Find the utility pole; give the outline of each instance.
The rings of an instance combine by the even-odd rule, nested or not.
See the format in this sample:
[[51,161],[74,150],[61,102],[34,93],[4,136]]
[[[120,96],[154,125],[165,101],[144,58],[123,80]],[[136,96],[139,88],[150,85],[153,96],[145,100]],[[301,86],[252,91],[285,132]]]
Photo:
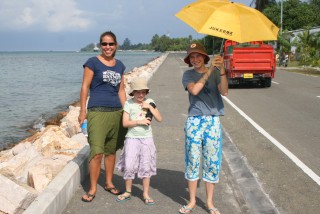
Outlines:
[[[279,0],[281,1],[280,4],[280,34],[282,38],[283,21],[283,0]],[[282,47],[280,44],[280,54],[282,54]]]
[[282,36],[282,32],[283,26],[282,27],[283,20],[283,0],[281,0],[281,7],[280,11],[281,9],[280,14],[280,33]]

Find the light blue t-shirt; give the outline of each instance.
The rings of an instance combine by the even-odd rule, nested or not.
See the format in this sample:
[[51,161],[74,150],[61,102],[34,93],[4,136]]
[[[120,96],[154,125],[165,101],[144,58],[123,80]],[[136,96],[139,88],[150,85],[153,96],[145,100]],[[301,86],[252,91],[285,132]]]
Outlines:
[[[133,101],[133,98],[130,99],[125,102],[125,104],[123,110],[129,114],[129,119],[132,120],[141,120],[145,119],[146,112],[142,110],[141,105],[138,104]],[[126,137],[133,138],[143,138],[152,137],[152,130],[151,125],[147,126],[143,125],[139,125],[139,126],[132,127],[128,129],[128,131],[126,135]],[[154,102],[153,100],[148,98],[144,101],[149,103],[151,102],[155,103]]]
[[[221,95],[218,89],[218,84],[220,83],[221,79],[218,71],[215,70],[210,76],[208,80],[203,88],[196,97],[190,93],[188,93],[189,97],[189,101],[190,105],[188,111],[188,116],[207,116],[212,115],[217,116],[224,115],[224,106]],[[203,74],[197,72],[193,69],[184,72],[182,80],[183,85],[185,90],[187,90],[187,85],[190,83],[196,83],[201,78]]]

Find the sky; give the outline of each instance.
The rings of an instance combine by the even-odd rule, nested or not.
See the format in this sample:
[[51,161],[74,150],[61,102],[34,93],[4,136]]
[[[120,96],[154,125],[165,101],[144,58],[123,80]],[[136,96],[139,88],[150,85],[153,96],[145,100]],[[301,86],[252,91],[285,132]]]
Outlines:
[[[0,0],[0,51],[78,51],[82,48],[91,43],[99,42],[99,37],[101,33],[110,30],[116,34],[119,45],[127,38],[131,41],[131,44],[146,43],[150,43],[153,36],[157,33],[159,36],[166,35],[172,38],[188,37],[190,35],[194,38],[201,38],[205,35],[196,33],[193,29],[179,19],[175,17],[176,13],[185,6],[196,0],[91,0]],[[252,0],[238,0],[238,2],[249,6]]]

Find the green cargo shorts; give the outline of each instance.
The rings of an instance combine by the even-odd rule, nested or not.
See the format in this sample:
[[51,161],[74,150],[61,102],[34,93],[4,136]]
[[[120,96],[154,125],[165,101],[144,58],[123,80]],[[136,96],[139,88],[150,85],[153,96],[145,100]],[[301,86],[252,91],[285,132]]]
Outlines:
[[127,133],[127,129],[122,126],[122,120],[123,110],[111,111],[101,111],[101,109],[96,110],[95,108],[91,109],[88,109],[87,120],[88,118],[88,140],[90,147],[90,157],[89,162],[95,156],[99,154],[109,155],[111,154],[115,154],[117,150],[123,147],[126,133]]

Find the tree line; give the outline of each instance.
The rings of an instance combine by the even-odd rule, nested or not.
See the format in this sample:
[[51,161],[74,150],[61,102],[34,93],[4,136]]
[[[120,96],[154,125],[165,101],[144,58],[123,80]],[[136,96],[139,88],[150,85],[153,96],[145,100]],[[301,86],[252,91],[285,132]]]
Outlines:
[[[289,53],[292,45],[297,46],[296,53],[300,63],[306,65],[305,64],[319,66],[320,64],[319,54],[320,46],[320,33],[310,34],[310,28],[313,27],[320,26],[320,0],[311,0],[307,1],[293,0],[282,0],[282,20],[282,24],[280,19],[281,13],[281,1],[269,0],[255,0],[256,9],[265,14],[273,23],[280,27],[282,26],[282,33],[279,32],[276,50],[278,52],[284,52]],[[188,45],[193,42],[198,42],[203,44],[206,48],[209,54],[217,53],[220,52],[221,45],[223,41],[221,38],[206,35],[201,39],[194,39],[190,34],[188,37],[180,38],[171,38],[166,35],[161,35],[155,34],[151,39],[149,44],[140,43],[136,44],[132,44],[129,38],[125,38],[124,42],[118,47],[122,50],[146,50],[163,52],[168,51],[185,51]],[[306,29],[294,41],[290,42],[290,37],[289,30]],[[94,44],[90,44],[80,51],[93,51]]]

